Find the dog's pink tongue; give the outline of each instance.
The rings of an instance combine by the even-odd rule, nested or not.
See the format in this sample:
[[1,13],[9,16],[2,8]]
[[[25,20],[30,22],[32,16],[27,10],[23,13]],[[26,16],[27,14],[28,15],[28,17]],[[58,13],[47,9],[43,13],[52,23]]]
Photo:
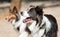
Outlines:
[[25,23],[31,20],[32,19],[25,19],[24,18],[23,23]]

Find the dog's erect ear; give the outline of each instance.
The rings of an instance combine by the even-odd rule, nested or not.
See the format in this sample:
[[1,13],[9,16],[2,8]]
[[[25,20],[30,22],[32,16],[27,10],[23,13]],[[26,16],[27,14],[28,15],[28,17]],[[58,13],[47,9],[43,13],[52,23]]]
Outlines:
[[35,10],[38,15],[43,15],[43,8],[39,6],[37,6],[36,5]]
[[14,5],[13,11],[14,13],[18,13],[18,11],[16,7]]

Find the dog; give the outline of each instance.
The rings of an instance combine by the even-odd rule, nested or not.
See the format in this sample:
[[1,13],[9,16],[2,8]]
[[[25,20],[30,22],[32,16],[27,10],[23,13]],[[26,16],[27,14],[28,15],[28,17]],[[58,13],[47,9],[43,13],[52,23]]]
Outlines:
[[58,25],[56,20],[55,17],[49,14],[50,15],[46,14],[43,14],[43,8],[38,6],[34,7],[35,6],[31,7],[28,7],[30,8],[26,11],[18,12],[16,7],[13,8],[13,11],[10,10],[10,12],[7,18],[8,18],[8,22],[9,21],[13,24],[14,28],[16,28],[19,32],[19,34],[20,32],[19,37],[57,37]]
[[13,25],[15,29],[17,29],[19,32],[19,28],[18,24],[19,26],[20,14],[15,6],[14,7],[11,11],[11,9],[9,9],[9,12],[6,18],[5,19]]
[[30,7],[27,11],[24,12],[23,10],[21,13],[22,16],[25,17],[21,22],[23,23],[21,25],[23,26],[20,26],[20,36],[18,37],[57,37],[58,25],[56,20],[55,17],[50,14],[43,14],[43,8],[38,6],[34,7]]

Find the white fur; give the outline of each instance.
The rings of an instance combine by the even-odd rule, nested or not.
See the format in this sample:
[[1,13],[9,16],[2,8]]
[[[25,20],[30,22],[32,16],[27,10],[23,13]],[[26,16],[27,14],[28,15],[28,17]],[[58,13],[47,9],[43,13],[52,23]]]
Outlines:
[[28,15],[27,11],[24,11],[23,16],[25,17],[29,17],[29,13]]
[[51,24],[47,17],[45,16],[43,16],[43,19],[46,24],[46,32],[48,32],[51,28]]

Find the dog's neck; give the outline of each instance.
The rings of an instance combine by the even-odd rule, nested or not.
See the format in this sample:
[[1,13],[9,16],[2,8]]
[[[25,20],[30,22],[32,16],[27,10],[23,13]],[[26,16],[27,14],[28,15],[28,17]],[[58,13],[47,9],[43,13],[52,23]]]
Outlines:
[[[44,19],[43,19],[42,18],[42,22],[40,26],[39,27],[39,23],[38,22],[36,26],[36,21],[32,22],[32,23],[29,27],[30,30],[35,32],[32,33],[34,33],[38,31],[40,29],[45,28],[46,25],[44,24],[46,24]],[[34,28],[37,27],[37,30]],[[44,15],[43,17],[44,18]]]

